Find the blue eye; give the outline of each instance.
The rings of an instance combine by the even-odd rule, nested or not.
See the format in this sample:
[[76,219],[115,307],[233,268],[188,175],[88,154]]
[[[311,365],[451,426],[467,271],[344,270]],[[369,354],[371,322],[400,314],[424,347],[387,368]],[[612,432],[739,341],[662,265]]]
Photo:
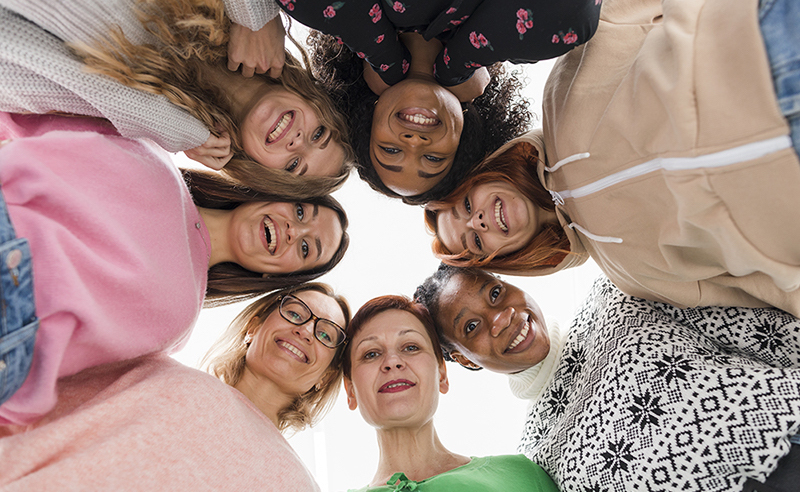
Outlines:
[[362,358],[368,360],[370,360],[376,358],[379,354],[378,352],[374,351],[369,351],[365,353]]
[[420,350],[421,349],[417,346],[413,344],[411,344],[403,348],[404,351],[411,352],[415,352]]

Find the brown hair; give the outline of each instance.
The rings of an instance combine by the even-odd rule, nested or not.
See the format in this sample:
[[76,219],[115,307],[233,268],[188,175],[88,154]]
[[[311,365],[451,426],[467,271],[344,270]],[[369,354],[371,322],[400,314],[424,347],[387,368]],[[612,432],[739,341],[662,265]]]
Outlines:
[[[426,308],[422,304],[416,303],[404,296],[392,295],[386,295],[369,300],[356,313],[346,331],[348,341],[352,340],[366,322],[385,311],[392,310],[398,310],[410,313],[422,324],[432,344],[438,363],[444,362],[442,350],[439,341],[433,319]],[[351,343],[348,343],[343,358],[343,369],[345,377],[350,378],[351,374]]]
[[[341,241],[330,261],[318,267],[308,270],[289,273],[264,275],[246,269],[236,264],[228,262],[215,265],[208,270],[208,279],[204,307],[212,307],[249,299],[270,291],[289,287],[310,281],[329,271],[340,262],[349,246],[349,236],[346,231],[349,223],[347,216],[340,203],[329,195],[306,198],[303,202],[331,208],[337,215],[342,229]],[[230,210],[244,203],[257,201],[274,202],[295,201],[291,198],[269,194],[251,189],[213,172],[183,169],[182,172],[196,206],[206,208]]]
[[[278,306],[279,301],[283,296],[309,290],[319,292],[333,298],[341,308],[347,325],[351,314],[347,301],[343,297],[336,295],[330,286],[320,283],[309,283],[272,293],[261,298],[247,306],[231,323],[222,336],[216,341],[203,358],[201,365],[208,372],[232,387],[239,382],[245,368],[247,347],[244,338],[249,328],[254,324],[261,325]],[[278,413],[279,427],[281,431],[290,428],[297,431],[317,423],[330,408],[337,397],[342,377],[342,361],[345,344],[335,348],[336,353],[327,371],[324,375],[319,389],[313,387],[296,398],[292,404]]]
[[461,267],[473,267],[499,271],[528,271],[558,265],[570,251],[568,238],[559,224],[546,224],[538,234],[523,249],[501,256],[493,253],[483,257],[476,257],[468,250],[455,253],[448,250],[439,238],[437,220],[439,211],[450,208],[461,202],[469,191],[476,186],[493,181],[502,181],[512,184],[538,207],[550,211],[555,209],[550,194],[542,185],[537,174],[538,153],[535,147],[527,142],[520,142],[494,158],[485,160],[446,198],[439,202],[430,202],[425,209],[425,225],[436,236],[432,245],[433,253],[446,264]]
[[[171,102],[187,111],[214,132],[218,126],[230,133],[234,158],[223,168],[224,172],[254,188],[300,199],[329,193],[342,185],[353,166],[355,156],[347,140],[348,128],[345,119],[336,109],[325,89],[301,63],[287,51],[285,64],[280,79],[272,79],[265,75],[259,75],[265,84],[280,86],[308,102],[332,134],[332,141],[341,144],[344,150],[344,161],[340,172],[336,177],[313,176],[298,176],[279,169],[270,169],[250,159],[243,151],[238,123],[231,118],[229,95],[210,82],[205,74],[210,68],[225,71],[230,24],[222,0],[137,0],[137,14],[146,30],[159,40],[158,44],[138,45],[127,40],[119,29],[109,33],[108,41],[98,41],[95,45],[75,44],[70,46],[91,71],[109,76],[125,85],[145,92],[163,95]],[[298,44],[302,58],[308,67],[308,56]]]

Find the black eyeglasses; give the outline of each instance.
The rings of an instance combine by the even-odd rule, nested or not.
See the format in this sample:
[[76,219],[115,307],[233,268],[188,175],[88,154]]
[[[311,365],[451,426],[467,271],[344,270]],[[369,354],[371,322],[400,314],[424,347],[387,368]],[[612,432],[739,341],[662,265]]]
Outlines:
[[285,295],[280,300],[279,313],[286,320],[295,325],[302,325],[313,319],[314,321],[314,337],[324,345],[329,348],[335,348],[345,342],[346,335],[343,329],[337,324],[330,320],[316,316],[306,304],[300,299],[292,295]]

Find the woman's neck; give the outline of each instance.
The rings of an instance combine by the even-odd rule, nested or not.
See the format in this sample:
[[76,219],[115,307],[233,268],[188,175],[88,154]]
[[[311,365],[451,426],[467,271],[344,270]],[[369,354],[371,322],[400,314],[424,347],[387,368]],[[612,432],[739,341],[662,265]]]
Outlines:
[[227,97],[230,105],[230,114],[234,121],[242,122],[249,111],[264,94],[274,87],[261,76],[247,78],[236,72],[232,72],[222,65],[208,65],[203,74],[209,83]]
[[294,397],[282,393],[272,381],[257,377],[256,375],[245,368],[241,378],[233,387],[242,393],[270,420],[279,428],[279,421],[278,416],[279,412],[288,407],[293,403]]
[[440,41],[433,39],[426,41],[420,33],[401,33],[400,38],[403,43],[409,50],[411,57],[407,78],[420,78],[428,80],[435,80],[433,69],[436,57],[442,49],[442,45]]
[[210,254],[208,267],[210,268],[217,264],[234,260],[227,239],[227,231],[229,224],[231,210],[212,209],[197,206],[197,209],[209,233],[211,254]]
[[419,481],[437,475],[469,463],[469,458],[453,453],[445,448],[439,440],[432,421],[419,428],[378,429],[377,435],[380,452],[379,464],[371,486],[384,485],[394,473],[403,472],[410,480]]

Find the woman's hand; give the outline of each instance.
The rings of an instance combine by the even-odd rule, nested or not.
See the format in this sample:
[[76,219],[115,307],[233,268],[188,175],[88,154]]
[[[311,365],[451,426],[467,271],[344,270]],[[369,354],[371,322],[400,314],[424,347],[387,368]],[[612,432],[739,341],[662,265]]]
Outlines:
[[363,76],[368,86],[376,95],[380,96],[384,91],[390,87],[390,86],[383,81],[379,74],[377,74],[368,62],[365,60],[363,61],[364,67],[364,71]]
[[233,156],[230,146],[231,142],[227,132],[224,132],[218,137],[211,135],[203,145],[185,151],[184,154],[191,159],[217,171],[222,169],[231,159]]
[[461,102],[470,102],[481,95],[482,95],[490,80],[490,76],[487,69],[484,66],[475,71],[472,77],[468,80],[458,85],[447,87],[459,100]]
[[264,74],[268,72],[269,77],[276,78],[280,76],[285,62],[285,53],[284,49],[285,33],[280,14],[279,14],[258,31],[253,31],[236,23],[231,24],[230,37],[228,45],[228,70],[235,71],[242,65],[242,75],[246,77],[252,77],[254,73]]

